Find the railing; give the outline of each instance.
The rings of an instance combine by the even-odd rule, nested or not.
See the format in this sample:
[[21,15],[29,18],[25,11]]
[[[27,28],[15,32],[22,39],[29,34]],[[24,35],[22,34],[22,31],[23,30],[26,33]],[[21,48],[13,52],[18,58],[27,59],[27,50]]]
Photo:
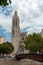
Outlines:
[[31,59],[43,62],[43,54],[18,54],[20,55],[16,55],[15,57],[17,60],[26,59]]

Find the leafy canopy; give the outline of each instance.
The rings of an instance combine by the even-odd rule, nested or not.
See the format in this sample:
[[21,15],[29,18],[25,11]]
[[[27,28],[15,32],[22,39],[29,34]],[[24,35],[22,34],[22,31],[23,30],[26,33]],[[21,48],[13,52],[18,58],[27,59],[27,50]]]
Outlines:
[[8,42],[1,44],[0,45],[0,55],[3,54],[1,55],[7,54],[7,55],[13,52],[14,50],[14,48],[12,44]]
[[37,53],[37,51],[41,52],[42,54],[43,48],[43,39],[40,34],[33,33],[33,34],[28,35],[24,42],[25,44],[25,48],[29,50],[31,51],[29,52]]
[[10,2],[11,4],[11,0],[0,0],[0,6],[4,6],[9,5]]

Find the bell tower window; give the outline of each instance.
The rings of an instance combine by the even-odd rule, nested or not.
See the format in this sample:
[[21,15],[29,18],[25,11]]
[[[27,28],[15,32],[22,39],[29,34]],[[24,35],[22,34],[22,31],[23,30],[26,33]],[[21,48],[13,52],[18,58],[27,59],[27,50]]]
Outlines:
[[14,30],[12,31],[13,33],[14,36]]
[[15,23],[16,25],[17,27],[17,18]]

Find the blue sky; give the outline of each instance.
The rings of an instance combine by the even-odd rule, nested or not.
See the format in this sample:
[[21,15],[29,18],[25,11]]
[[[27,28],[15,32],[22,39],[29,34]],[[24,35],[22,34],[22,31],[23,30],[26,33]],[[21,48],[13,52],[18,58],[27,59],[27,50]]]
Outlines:
[[1,7],[0,5],[0,36],[4,36],[5,37],[7,41],[11,41],[11,34],[12,22],[12,18],[14,14],[14,11],[17,10],[18,12],[18,13],[20,20],[20,27],[21,31],[26,32],[29,34],[30,33],[36,32],[40,32],[41,30],[42,28],[43,30],[43,0],[12,0],[12,3],[9,5],[5,7]]

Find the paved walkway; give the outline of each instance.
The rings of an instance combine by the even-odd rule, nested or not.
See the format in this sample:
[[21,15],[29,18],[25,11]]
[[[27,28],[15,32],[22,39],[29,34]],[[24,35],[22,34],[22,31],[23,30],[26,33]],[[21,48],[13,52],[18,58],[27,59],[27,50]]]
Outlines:
[[7,59],[0,59],[0,65],[43,65],[43,63],[42,62],[34,61],[36,60],[27,59],[23,59],[19,61],[15,60]]
[[[42,62],[36,61],[35,60],[31,60],[31,59],[25,59],[20,61],[20,62],[24,62],[25,64],[24,65],[43,65],[43,63]],[[22,65],[23,65],[23,64]]]
[[17,61],[13,60],[12,63],[12,65],[43,65],[43,63],[41,62],[29,59],[23,59],[19,61]]

